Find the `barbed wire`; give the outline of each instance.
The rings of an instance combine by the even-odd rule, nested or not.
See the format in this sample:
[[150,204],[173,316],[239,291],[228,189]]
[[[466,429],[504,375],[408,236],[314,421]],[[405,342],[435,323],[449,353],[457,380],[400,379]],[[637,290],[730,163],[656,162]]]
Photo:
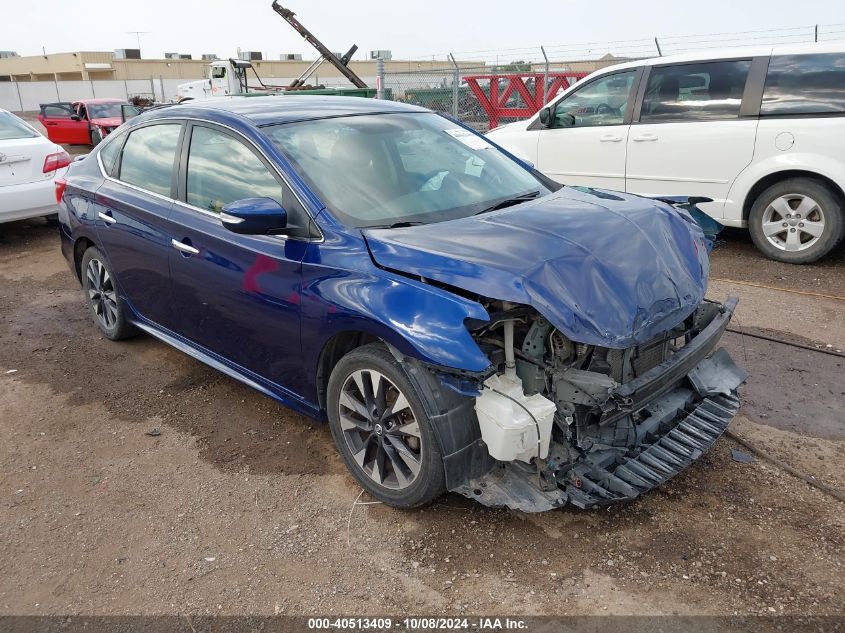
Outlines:
[[[550,62],[560,63],[569,60],[592,59],[609,53],[617,57],[641,58],[658,55],[658,41],[661,52],[679,53],[704,49],[726,47],[740,47],[752,45],[773,45],[779,43],[812,42],[817,36],[820,41],[845,34],[845,23],[824,24],[740,31],[658,36],[654,38],[596,41],[545,45],[545,50]],[[466,51],[450,51],[456,58],[465,57],[481,62],[492,62],[504,64],[520,61],[535,63],[546,61],[538,45],[532,46]],[[435,60],[447,60],[450,53],[440,53],[417,57]]]

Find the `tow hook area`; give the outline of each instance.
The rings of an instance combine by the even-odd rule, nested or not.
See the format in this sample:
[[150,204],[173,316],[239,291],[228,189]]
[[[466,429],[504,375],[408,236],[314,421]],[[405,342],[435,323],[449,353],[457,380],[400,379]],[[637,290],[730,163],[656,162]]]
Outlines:
[[503,506],[527,512],[544,511],[567,504],[588,508],[635,498],[671,479],[707,451],[727,428],[740,406],[736,391],[748,375],[737,367],[724,349],[715,349],[737,303],[731,298],[723,305],[705,302],[686,321],[653,340],[628,349],[618,350],[593,347],[568,340],[541,316],[503,302],[498,313],[500,326],[490,326],[478,336],[498,371],[481,382],[481,392],[473,399],[480,437],[472,450],[487,452],[489,469],[463,478],[450,477],[450,489],[491,506]]

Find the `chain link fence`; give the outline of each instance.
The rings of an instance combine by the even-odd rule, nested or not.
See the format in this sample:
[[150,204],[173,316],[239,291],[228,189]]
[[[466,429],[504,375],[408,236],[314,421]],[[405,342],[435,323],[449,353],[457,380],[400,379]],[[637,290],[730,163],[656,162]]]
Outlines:
[[448,114],[476,130],[484,131],[496,126],[531,116],[549,99],[559,92],[586,75],[587,71],[574,71],[561,67],[539,70],[528,65],[524,68],[498,68],[489,65],[476,67],[458,66],[453,68],[384,73],[382,81],[382,98],[416,105]]
[[474,128],[485,131],[488,127],[488,118],[480,102],[472,92],[465,79],[465,75],[482,75],[490,70],[484,66],[476,68],[460,68],[437,70],[413,71],[398,73],[385,73],[383,82],[385,99],[408,103],[448,114]]

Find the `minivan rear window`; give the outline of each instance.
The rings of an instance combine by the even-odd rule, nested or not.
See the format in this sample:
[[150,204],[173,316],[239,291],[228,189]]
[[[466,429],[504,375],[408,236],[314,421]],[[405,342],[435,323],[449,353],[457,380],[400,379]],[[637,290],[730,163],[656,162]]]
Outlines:
[[771,57],[760,112],[761,116],[807,114],[845,113],[845,54],[841,53],[776,56]]

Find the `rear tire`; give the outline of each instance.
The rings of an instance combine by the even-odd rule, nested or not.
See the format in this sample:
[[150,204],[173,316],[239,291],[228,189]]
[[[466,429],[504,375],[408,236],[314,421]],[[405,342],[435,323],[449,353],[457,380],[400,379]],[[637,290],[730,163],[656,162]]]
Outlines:
[[327,408],[330,429],[338,449],[347,467],[360,485],[378,500],[397,508],[409,508],[427,504],[445,492],[445,474],[441,452],[421,398],[431,399],[431,394],[420,394],[413,385],[404,369],[382,343],[372,343],[353,350],[341,359],[333,370],[328,383]]
[[87,303],[95,322],[105,337],[111,340],[119,340],[129,338],[138,334],[138,330],[127,320],[128,308],[118,292],[116,279],[101,252],[95,247],[90,247],[84,252],[81,264],[81,275],[83,289]]
[[770,259],[793,264],[803,264],[817,261],[835,248],[845,236],[845,218],[841,200],[830,188],[818,181],[808,178],[789,178],[770,186],[758,196],[749,215],[749,229],[754,245]]

